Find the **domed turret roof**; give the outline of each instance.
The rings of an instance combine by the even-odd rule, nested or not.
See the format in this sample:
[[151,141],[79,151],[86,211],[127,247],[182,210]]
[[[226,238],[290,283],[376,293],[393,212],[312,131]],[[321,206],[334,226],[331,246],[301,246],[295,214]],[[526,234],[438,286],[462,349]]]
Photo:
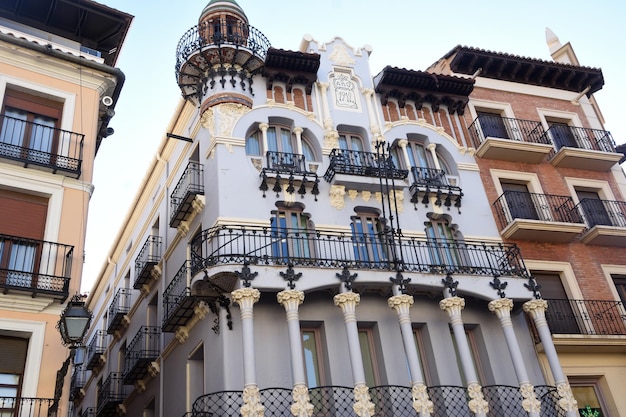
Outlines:
[[249,23],[246,15],[243,10],[238,4],[235,0],[210,0],[201,13],[199,21],[203,20],[209,15],[218,12],[229,12],[241,16],[246,23]]

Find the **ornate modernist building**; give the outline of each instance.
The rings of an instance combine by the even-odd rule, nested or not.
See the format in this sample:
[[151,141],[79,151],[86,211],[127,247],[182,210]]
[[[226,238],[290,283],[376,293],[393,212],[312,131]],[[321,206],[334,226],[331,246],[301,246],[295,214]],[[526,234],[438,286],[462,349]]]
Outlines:
[[[195,25],[180,40],[176,54],[176,79],[183,96],[88,301],[95,316],[82,369],[85,386],[72,392],[77,416],[417,416],[577,416],[581,407],[615,417],[625,408],[615,379],[621,370],[614,366],[626,343],[623,306],[618,295],[626,269],[624,250],[624,177],[616,164],[620,158],[591,95],[604,85],[601,70],[457,46],[425,72],[387,67],[375,76],[369,72],[369,48],[355,48],[338,37],[324,44],[305,36],[298,52],[274,48],[234,0],[211,0]],[[568,46],[553,51],[556,58],[574,55]]]
[[47,0],[26,1],[8,0],[0,3],[0,416],[44,416],[56,409],[67,415],[67,399],[59,405],[59,391],[63,380],[57,380],[57,372],[68,355],[55,325],[67,299],[80,290],[88,204],[93,187],[91,183],[95,156],[101,140],[112,132],[108,126],[124,81],[124,74],[113,67],[133,17],[89,0],[78,2]]

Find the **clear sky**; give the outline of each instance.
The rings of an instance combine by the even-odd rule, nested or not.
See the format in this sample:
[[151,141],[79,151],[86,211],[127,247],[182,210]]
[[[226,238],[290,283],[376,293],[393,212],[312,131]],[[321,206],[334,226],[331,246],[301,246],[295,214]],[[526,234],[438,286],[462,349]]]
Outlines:
[[[605,87],[595,95],[609,130],[618,144],[626,142],[626,125],[620,105],[626,95],[621,66],[625,66],[626,3],[618,0],[598,0],[594,2],[577,0],[534,0],[522,2],[483,0],[474,1],[362,0],[319,0],[315,1],[237,0],[253,26],[261,31],[275,48],[297,50],[304,34],[311,34],[316,41],[325,42],[338,35],[354,48],[371,44],[370,68],[374,76],[387,65],[422,71],[458,44],[550,61],[544,30],[549,26],[563,44],[571,42],[581,65],[603,69]],[[174,71],[176,45],[184,33],[197,23],[198,16],[209,0],[95,0],[135,16],[117,64],[127,78],[110,125],[116,133],[104,140],[97,156],[94,177],[95,190],[90,203],[82,290],[89,290],[106,262],[111,246],[128,211],[147,168],[153,158],[180,97]]]

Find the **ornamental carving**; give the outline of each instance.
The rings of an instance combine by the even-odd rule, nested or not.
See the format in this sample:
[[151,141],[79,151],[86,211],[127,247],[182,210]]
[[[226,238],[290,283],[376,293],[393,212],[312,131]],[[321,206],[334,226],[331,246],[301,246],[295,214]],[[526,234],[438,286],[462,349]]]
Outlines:
[[410,306],[414,305],[414,297],[407,294],[401,294],[393,296],[388,299],[388,305],[390,308],[394,308],[397,312],[399,314],[403,313],[408,314]]
[[243,405],[240,410],[242,417],[263,417],[264,415],[265,408],[262,404],[260,395],[258,387],[255,385],[244,387],[243,394]]
[[277,294],[277,300],[279,304],[283,305],[286,309],[291,310],[296,309],[298,305],[302,304],[304,300],[305,296],[304,297],[304,292],[297,290],[293,289],[291,290],[286,290],[282,291]]
[[293,387],[292,393],[293,403],[290,408],[292,414],[296,417],[311,417],[314,411],[314,407],[311,403],[308,388],[304,385],[297,385]]
[[259,301],[260,297],[260,291],[257,289],[248,287],[237,289],[231,292],[231,297],[232,301],[238,304],[241,309],[252,308],[253,304]]
[[543,316],[548,307],[547,301],[542,299],[536,299],[525,302],[523,305],[523,310],[528,313],[534,318],[539,315]]
[[342,44],[335,44],[333,50],[329,56],[329,59],[338,65],[343,66],[350,66],[355,63],[354,59],[350,55],[348,49]]
[[469,405],[470,410],[476,414],[487,414],[489,408],[488,404],[483,395],[481,386],[478,383],[474,382],[468,385],[468,394],[470,398]]
[[324,147],[330,149],[339,148],[339,135],[337,130],[327,130],[324,135]]
[[203,127],[208,130],[211,136],[214,136],[214,112],[213,108],[208,108],[202,115],[200,119],[200,122]]
[[502,298],[500,299],[496,299],[489,302],[488,307],[489,311],[494,312],[499,318],[506,317],[510,317],[510,312],[513,307],[513,300],[506,298]]
[[536,414],[540,413],[541,403],[536,397],[533,385],[529,383],[524,383],[520,385],[520,391],[523,398],[522,405],[525,411]]
[[578,412],[578,406],[577,402],[572,393],[569,383],[565,382],[557,383],[557,392],[560,398],[558,402],[560,407],[564,410],[568,412],[570,411],[574,412]]
[[224,103],[217,106],[218,124],[218,131],[216,132],[216,136],[222,136],[231,137],[235,124],[243,115],[249,111],[249,107],[236,103]]
[[417,383],[412,386],[412,405],[414,409],[418,414],[427,415],[433,413],[433,403],[429,398],[426,385],[423,383]]
[[440,301],[439,305],[442,310],[446,310],[451,316],[456,315],[460,315],[462,310],[465,306],[465,302],[464,298],[459,297],[455,296],[455,297],[446,298]]
[[345,310],[349,306],[350,310],[354,310],[358,306],[360,302],[360,295],[356,293],[352,292],[344,292],[346,293],[341,293],[334,296],[333,300],[335,305],[340,307]]
[[353,406],[354,412],[360,417],[369,417],[374,416],[375,410],[375,404],[371,400],[368,387],[365,385],[359,385],[355,386],[353,390],[355,402]]
[[345,205],[344,197],[346,193],[345,186],[337,185],[332,185],[329,192],[330,194],[330,206],[336,209],[339,210],[344,209]]

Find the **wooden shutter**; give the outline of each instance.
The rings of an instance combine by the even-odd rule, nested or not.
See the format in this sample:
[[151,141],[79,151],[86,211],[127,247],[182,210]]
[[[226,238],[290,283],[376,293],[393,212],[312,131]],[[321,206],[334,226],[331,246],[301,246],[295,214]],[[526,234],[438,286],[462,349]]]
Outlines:
[[46,198],[4,190],[0,190],[0,234],[10,235],[38,240],[43,240],[47,211],[47,204],[48,200]]
[[22,375],[24,371],[28,346],[28,339],[2,336],[0,336],[0,357],[0,373],[13,374],[17,374]]

